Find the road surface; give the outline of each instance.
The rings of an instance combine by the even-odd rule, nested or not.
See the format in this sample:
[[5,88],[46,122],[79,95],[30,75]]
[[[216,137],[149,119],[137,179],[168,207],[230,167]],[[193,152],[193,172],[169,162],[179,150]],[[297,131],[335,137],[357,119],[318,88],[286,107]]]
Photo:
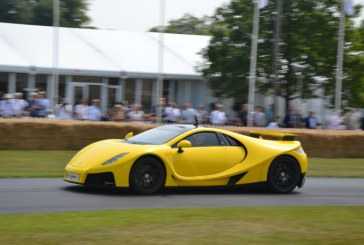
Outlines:
[[170,190],[160,194],[152,196],[142,196],[134,195],[126,191],[90,191],[78,186],[66,183],[59,179],[0,179],[0,213],[23,212],[44,212],[82,210],[120,209],[143,208],[171,208],[194,207],[198,208],[207,207],[263,206],[270,205],[280,206],[281,205],[364,205],[364,179],[308,178],[306,184],[303,189],[297,190],[295,193],[287,195],[279,195],[259,192],[255,191],[203,190]]

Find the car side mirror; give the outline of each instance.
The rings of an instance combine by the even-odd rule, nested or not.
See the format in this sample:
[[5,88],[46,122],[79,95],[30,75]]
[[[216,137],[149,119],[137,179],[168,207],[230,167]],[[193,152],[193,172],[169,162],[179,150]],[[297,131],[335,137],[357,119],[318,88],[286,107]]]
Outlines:
[[124,138],[125,139],[127,140],[128,139],[134,136],[134,133],[132,132],[130,132],[126,134]]
[[192,143],[190,141],[186,140],[184,140],[180,141],[177,145],[178,149],[178,153],[183,153],[183,148],[188,148],[192,147]]

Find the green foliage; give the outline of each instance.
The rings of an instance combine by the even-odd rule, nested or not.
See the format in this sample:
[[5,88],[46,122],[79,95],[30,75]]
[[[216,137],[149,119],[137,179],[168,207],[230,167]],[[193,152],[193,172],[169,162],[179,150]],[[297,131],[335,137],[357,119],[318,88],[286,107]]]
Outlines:
[[347,37],[350,41],[349,50],[345,58],[345,74],[346,76],[344,82],[344,98],[347,102],[347,106],[360,107],[364,106],[364,50],[364,21],[360,27],[351,32],[351,35]]
[[[337,47],[338,19],[339,0],[313,0],[286,1],[282,0],[283,4],[281,17],[280,56],[278,67],[278,94],[286,98],[287,106],[290,100],[300,97],[310,98],[315,96],[315,90],[323,85],[327,94],[332,94],[334,90]],[[209,47],[203,52],[206,62],[201,70],[210,83],[215,95],[219,97],[233,97],[239,101],[246,102],[248,89],[249,62],[251,39],[253,6],[251,0],[233,0],[231,3],[220,8],[215,13],[211,27],[212,38]],[[265,94],[271,92],[275,86],[273,63],[273,43],[276,6],[277,0],[271,0],[266,8],[261,10],[257,73],[258,79],[258,89]],[[354,29],[354,23],[348,18],[346,23],[348,42],[354,41],[363,43],[364,38],[351,40]],[[326,83],[322,84],[316,78],[321,77],[326,79]],[[355,60],[356,70],[360,71],[360,65]],[[346,50],[347,54],[353,48],[349,46]],[[362,75],[359,71],[356,80]],[[356,16],[361,9],[357,7]],[[347,69],[347,73],[354,73]]]
[[[50,26],[53,24],[53,0],[9,0],[7,1],[0,1],[0,22],[5,22],[25,24],[30,24]],[[87,4],[86,0],[60,0],[60,22],[61,26],[66,27],[80,27],[87,23],[90,20],[86,13],[87,11]]]
[[26,24],[30,24],[30,20],[33,18],[33,14],[32,9],[34,6],[34,1],[28,0],[3,0],[1,1],[0,2],[0,22],[22,23]]
[[211,20],[210,17],[206,16],[199,18],[189,14],[185,14],[184,16],[178,19],[173,20],[169,21],[168,25],[164,27],[159,26],[151,28],[150,31],[153,32],[159,32],[161,31],[167,33],[187,34],[200,35],[209,35],[210,33],[210,24]]

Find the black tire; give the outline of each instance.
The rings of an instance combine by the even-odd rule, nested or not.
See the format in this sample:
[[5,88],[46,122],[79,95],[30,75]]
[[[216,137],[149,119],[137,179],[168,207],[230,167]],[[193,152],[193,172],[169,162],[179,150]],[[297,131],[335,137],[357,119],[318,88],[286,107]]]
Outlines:
[[280,156],[273,161],[269,169],[267,184],[270,191],[277,193],[285,194],[290,193],[299,185],[301,177],[300,167],[295,159],[291,157],[287,156]]
[[163,188],[165,183],[166,173],[165,169],[162,163],[157,159],[153,157],[144,157],[136,161],[131,170],[129,177],[129,184],[132,191],[139,194],[153,194],[159,191]]

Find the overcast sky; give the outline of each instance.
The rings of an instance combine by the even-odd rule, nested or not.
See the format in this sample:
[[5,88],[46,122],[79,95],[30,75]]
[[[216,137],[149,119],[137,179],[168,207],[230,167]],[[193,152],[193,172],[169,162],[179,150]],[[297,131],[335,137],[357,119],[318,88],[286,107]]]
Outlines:
[[[159,24],[159,0],[88,0],[89,4],[89,14],[92,20],[91,25],[103,29],[116,29],[136,31],[145,31]],[[211,15],[217,7],[225,3],[229,2],[229,0],[166,0],[167,4],[166,17],[167,21],[181,17],[185,13],[189,13],[198,16]],[[353,1],[364,5],[364,0],[355,0]]]

